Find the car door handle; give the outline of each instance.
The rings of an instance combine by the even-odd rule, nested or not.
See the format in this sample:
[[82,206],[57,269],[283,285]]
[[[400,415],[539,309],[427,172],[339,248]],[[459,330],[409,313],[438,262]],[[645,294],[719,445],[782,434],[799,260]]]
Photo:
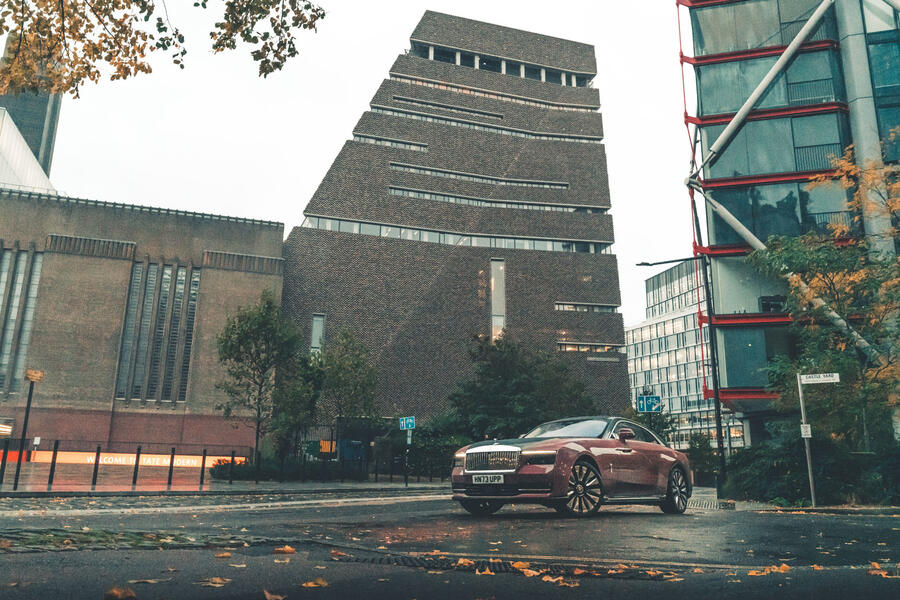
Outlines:
[[631,448],[616,448],[615,450],[618,452],[629,453],[633,451],[633,449]]

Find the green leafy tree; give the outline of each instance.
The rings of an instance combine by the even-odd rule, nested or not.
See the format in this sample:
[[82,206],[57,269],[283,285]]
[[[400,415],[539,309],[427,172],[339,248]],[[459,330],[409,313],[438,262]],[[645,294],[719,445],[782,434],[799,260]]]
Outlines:
[[676,430],[677,420],[675,416],[668,412],[637,412],[632,406],[628,406],[623,412],[623,416],[632,420],[646,427],[661,437],[666,441],[670,441]]
[[[251,421],[255,429],[254,452],[256,457],[261,436],[268,431],[276,412],[276,387],[277,376],[288,382],[295,382],[300,378],[296,370],[298,366],[297,357],[302,345],[301,336],[291,322],[283,316],[274,295],[270,290],[265,290],[257,304],[239,309],[235,315],[229,317],[223,330],[217,337],[219,362],[225,367],[226,379],[217,384],[217,388],[225,392],[228,399],[215,407],[227,418],[238,421]],[[293,397],[289,392],[283,391],[282,398]]]
[[[851,450],[877,450],[893,444],[891,411],[897,407],[897,385],[900,380],[900,355],[897,343],[897,316],[900,309],[900,263],[895,256],[883,252],[885,235],[897,242],[900,219],[900,177],[895,169],[876,164],[857,166],[851,148],[841,157],[833,160],[836,176],[816,178],[811,187],[837,185],[851,192],[847,208],[857,224],[862,213],[879,214],[894,226],[876,236],[856,237],[853,224],[842,223],[798,237],[771,237],[766,250],[754,252],[749,258],[763,273],[788,279],[787,309],[794,318],[790,328],[793,343],[791,354],[777,356],[768,366],[772,386],[780,392],[779,409],[795,413],[799,406],[796,373],[839,372],[841,383],[813,386],[805,389],[808,416],[816,435],[824,435],[847,444]],[[844,332],[833,326],[813,300],[817,296],[846,319],[880,353],[880,360],[874,360],[857,351]],[[800,284],[801,280],[808,284],[808,290]]]
[[690,435],[688,443],[688,448],[686,452],[690,461],[691,468],[694,470],[696,478],[705,483],[710,481],[717,470],[716,451],[712,448],[710,436],[702,432],[695,432]]
[[567,366],[556,358],[546,354],[527,350],[514,340],[502,335],[493,343],[485,338],[476,339],[469,351],[475,370],[473,378],[459,384],[449,399],[457,417],[461,431],[475,440],[487,437],[505,438],[518,436],[542,422],[564,417],[590,414],[594,409],[593,404],[585,394],[583,384],[569,376]]
[[278,456],[296,455],[304,432],[315,423],[318,404],[321,394],[324,376],[319,355],[298,352],[287,367],[279,371],[274,392],[274,412],[271,431],[275,438]]
[[367,349],[356,337],[352,331],[345,329],[335,339],[324,344],[319,358],[322,375],[321,404],[326,418],[337,424],[337,441],[341,439],[341,426],[346,418],[372,418],[376,416],[375,395],[377,380],[377,369],[372,363]]

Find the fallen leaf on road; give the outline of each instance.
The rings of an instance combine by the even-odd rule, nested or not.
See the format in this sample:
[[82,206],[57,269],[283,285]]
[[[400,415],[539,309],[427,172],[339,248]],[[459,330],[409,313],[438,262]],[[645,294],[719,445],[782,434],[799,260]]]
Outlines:
[[240,532],[246,532],[248,531],[247,528],[243,527],[240,530]]
[[562,579],[558,584],[559,587],[577,587],[580,585],[578,581],[573,581]]
[[387,547],[383,545],[379,546],[376,549],[380,550],[387,549]]
[[521,573],[527,577],[532,577],[540,575],[545,571],[539,571],[528,569],[523,569],[522,568]]
[[230,567],[237,568],[246,568],[246,564],[244,563],[240,564],[229,564]]
[[563,580],[563,576],[553,577],[549,575],[545,575],[542,577],[542,581],[550,583],[558,583]]
[[286,600],[287,596],[281,595],[271,593],[264,589],[263,591],[264,593],[265,600]]
[[376,581],[381,582],[388,582],[391,580],[387,578],[380,578]]
[[485,567],[484,570],[478,570],[476,567],[476,572],[475,570],[476,575],[494,575],[494,573],[488,568],[490,567]]
[[703,573],[703,570],[700,568],[695,568],[691,571],[694,573]]
[[490,563],[501,563],[502,561],[501,559],[491,558],[489,560]]
[[429,571],[425,571],[429,574],[443,574],[443,571],[437,570],[427,570]]
[[12,545],[13,544],[11,540],[4,539],[0,539],[0,549],[9,549]]
[[496,541],[494,542],[488,542],[490,546],[491,545],[501,545],[502,543],[502,541]]
[[170,581],[173,579],[172,578],[158,579],[143,579],[129,580],[128,583],[133,584],[156,584],[162,582]]
[[488,550],[491,552],[499,552],[499,549],[495,548],[492,548]]
[[292,546],[286,545],[282,547],[277,547],[273,549],[273,554],[293,554],[297,552]]
[[321,578],[317,578],[313,580],[303,583],[300,587],[310,588],[327,587],[328,583],[325,579]]
[[320,566],[318,565],[313,567],[316,569],[325,569],[328,567],[324,566]]
[[104,600],[136,600],[136,594],[129,588],[125,588],[113,587],[104,593]]
[[233,555],[229,552],[223,552],[215,554],[215,558],[229,558]]
[[739,579],[731,579],[733,580],[728,580],[729,583],[741,583],[741,580]]
[[520,561],[516,561],[511,563],[511,566],[515,569],[519,570],[526,569],[530,567],[530,563],[528,562]]
[[332,549],[330,552],[332,559],[337,560],[340,558],[349,556],[348,554],[337,550]]
[[274,559],[274,563],[283,564],[289,563],[290,562],[290,558],[288,556],[287,558],[281,559]]
[[463,567],[474,566],[474,561],[469,559],[463,558],[459,558],[456,564],[455,563],[455,567]]
[[763,569],[765,570],[750,570],[747,575],[750,576],[764,576],[769,574],[771,572],[767,569]]
[[82,526],[82,531],[85,532],[89,532],[90,530],[90,528],[86,526],[84,526],[83,528]]
[[812,569],[817,571],[822,570],[823,570],[823,567],[816,564],[814,564],[810,566]]
[[683,578],[679,578],[675,577],[677,578],[668,578],[664,581],[673,582],[680,582],[685,580]]
[[220,588],[231,582],[231,578],[216,577],[212,577],[199,581],[195,583],[204,587],[209,587]]

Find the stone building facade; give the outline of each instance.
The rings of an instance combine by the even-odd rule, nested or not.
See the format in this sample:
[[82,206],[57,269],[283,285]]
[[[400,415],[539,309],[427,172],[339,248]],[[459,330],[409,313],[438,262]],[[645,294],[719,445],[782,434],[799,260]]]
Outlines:
[[109,451],[130,451],[139,443],[146,452],[178,446],[180,452],[237,450],[242,455],[253,442],[253,429],[232,427],[214,407],[225,398],[215,386],[224,376],[217,359],[216,338],[230,312],[257,301],[264,288],[281,294],[283,224],[13,191],[0,191],[0,406],[0,415],[20,428],[27,394],[24,368],[42,369],[45,379],[37,385],[29,422],[29,436],[65,440],[65,449],[88,449],[99,443]]
[[293,229],[286,242],[284,308],[305,331],[313,350],[349,327],[371,351],[379,369],[378,400],[383,414],[413,414],[426,417],[443,409],[456,383],[473,371],[466,349],[475,336],[496,336],[503,330],[531,348],[558,354],[593,395],[598,411],[619,412],[629,398],[616,258],[611,252],[613,232],[598,91],[589,85],[597,70],[592,46],[428,11],[412,33],[409,51],[398,57],[305,210],[303,226]]

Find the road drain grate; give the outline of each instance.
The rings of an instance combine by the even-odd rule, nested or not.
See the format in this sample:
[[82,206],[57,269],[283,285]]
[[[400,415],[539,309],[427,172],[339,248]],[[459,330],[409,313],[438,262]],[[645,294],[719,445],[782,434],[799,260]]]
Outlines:
[[677,580],[679,576],[676,572],[642,568],[641,566],[620,564],[609,567],[581,567],[494,560],[477,560],[443,557],[424,557],[401,555],[395,556],[358,557],[348,555],[334,559],[343,562],[399,566],[434,570],[503,573],[516,573],[530,576],[613,578],[651,580]]

